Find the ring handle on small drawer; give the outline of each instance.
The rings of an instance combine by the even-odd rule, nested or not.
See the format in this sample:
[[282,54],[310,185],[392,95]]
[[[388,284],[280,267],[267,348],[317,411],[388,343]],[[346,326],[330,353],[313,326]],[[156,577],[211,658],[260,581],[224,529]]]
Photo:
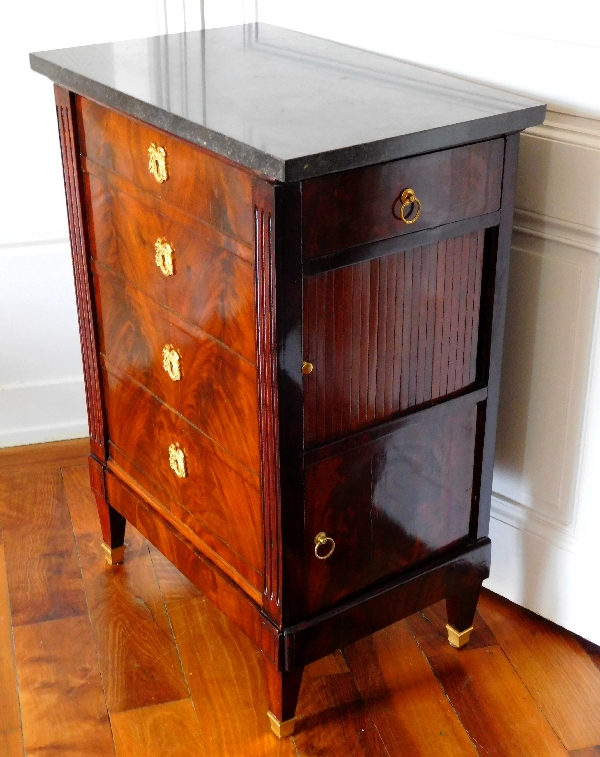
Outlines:
[[[399,198],[401,204],[398,218],[404,223],[408,225],[415,223],[421,214],[421,203],[414,191],[410,188],[403,190]],[[413,211],[416,204],[416,211],[412,217],[407,217],[406,213],[406,209],[409,208],[409,216]],[[395,201],[394,205],[397,205],[398,200]]]
[[[314,537],[315,549],[315,556],[321,560],[325,560],[329,558],[333,553],[335,549],[335,542],[331,537],[327,536],[325,532],[320,532]],[[329,541],[331,545],[328,552],[325,554],[319,554],[319,548],[326,545]]]
[[164,182],[168,179],[168,175],[166,161],[166,150],[162,146],[158,146],[154,143],[151,143],[148,149],[148,159],[149,157],[148,169],[151,174],[159,184]]
[[171,245],[163,238],[158,238],[155,243],[155,262],[165,276],[172,276],[174,273],[174,251]]
[[169,464],[171,468],[179,478],[187,478],[187,469],[185,451],[181,449],[178,443],[174,443],[169,446]]
[[163,359],[163,367],[173,382],[181,380],[181,357],[178,351],[170,344],[168,344],[163,347],[162,353]]

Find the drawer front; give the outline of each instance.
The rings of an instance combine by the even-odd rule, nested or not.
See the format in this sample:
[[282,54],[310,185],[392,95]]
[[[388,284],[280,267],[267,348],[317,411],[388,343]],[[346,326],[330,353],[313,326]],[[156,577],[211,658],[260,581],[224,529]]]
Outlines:
[[476,380],[481,287],[485,231],[479,231],[465,236],[359,263],[305,278],[304,291],[303,359],[313,364],[313,372],[304,376],[305,440],[307,445],[321,444],[390,418],[402,411],[444,397],[469,386]]
[[[313,179],[303,182],[302,208],[303,252],[305,259],[317,258],[339,250],[496,211],[500,208],[504,143],[503,138]],[[401,221],[401,196],[405,189],[413,189],[420,204],[420,215],[412,224]],[[408,221],[414,219],[418,205],[408,205],[402,211]]]
[[[252,175],[193,145],[153,127],[80,97],[77,101],[78,126],[82,153],[90,160],[129,180],[146,191],[201,219],[222,232],[252,245],[254,233],[252,197]],[[166,180],[158,181],[149,169],[150,158],[149,151],[151,144],[165,151]]]
[[185,322],[174,323],[174,317],[154,303],[142,293],[102,269],[97,269],[95,288],[100,324],[100,350],[110,364],[139,382],[253,471],[259,472],[257,385],[256,367],[199,330],[192,331]]
[[[427,413],[414,415],[406,426],[387,436],[308,466],[306,472],[306,513],[305,528],[307,613],[313,613],[325,609],[374,582],[400,572],[433,555],[455,545],[468,537],[471,508],[477,412],[475,403],[465,408],[464,404],[459,408],[433,417]],[[322,532],[335,542],[334,552],[326,559],[318,559],[315,554],[315,536]],[[329,540],[316,550],[325,557],[332,545]]]
[[[126,279],[158,302],[204,330],[250,361],[255,362],[254,287],[253,253],[250,249],[232,241],[188,217],[175,213],[162,203],[147,196],[146,203],[99,177],[88,174],[86,178],[86,202],[88,209],[91,256],[116,274]],[[172,273],[165,274],[157,262],[156,244],[159,239],[171,246]],[[158,257],[164,266],[166,261]]]
[[[263,573],[262,544],[261,503],[258,477],[219,446],[198,431],[142,387],[124,376],[105,369],[104,373],[109,439],[130,462],[169,495],[163,499],[168,509],[171,497],[203,525],[197,530],[200,536],[207,527],[220,543],[213,548],[227,560],[232,551],[256,571]],[[184,453],[183,470],[181,466],[179,450]],[[180,477],[170,463],[185,475]],[[169,451],[174,444],[173,457]]]

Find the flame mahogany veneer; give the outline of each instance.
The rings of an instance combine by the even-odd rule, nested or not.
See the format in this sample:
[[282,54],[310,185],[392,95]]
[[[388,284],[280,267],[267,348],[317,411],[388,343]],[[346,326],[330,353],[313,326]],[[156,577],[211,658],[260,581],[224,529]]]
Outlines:
[[[293,719],[304,665],[445,597],[450,624],[460,633],[470,628],[482,581],[489,575],[490,547],[488,528],[504,315],[520,121],[467,120],[460,137],[451,130],[444,150],[429,132],[413,136],[410,151],[354,166],[328,168],[324,157],[288,163],[307,177],[280,181],[253,167],[257,152],[237,152],[229,144],[212,152],[178,136],[86,97],[58,84],[55,88],[66,187],[91,437],[90,473],[108,551],[122,548],[126,521],[131,522],[251,638],[262,654],[274,725]],[[420,200],[422,213],[413,225],[402,222],[397,198],[409,186]],[[168,179],[160,184],[147,170],[150,143],[166,148]],[[163,239],[173,246],[173,275],[165,276],[155,262],[155,241]],[[180,377],[169,376],[162,358],[165,346],[178,354]],[[183,478],[170,463],[169,446],[175,444],[186,454]],[[315,556],[315,536],[325,531],[321,557],[335,545],[327,560]],[[530,106],[525,125],[540,122],[541,110]]]

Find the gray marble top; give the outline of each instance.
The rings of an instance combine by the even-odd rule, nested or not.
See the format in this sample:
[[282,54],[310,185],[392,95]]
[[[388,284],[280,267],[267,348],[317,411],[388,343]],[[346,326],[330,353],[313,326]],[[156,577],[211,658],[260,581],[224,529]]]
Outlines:
[[163,129],[245,165],[276,181],[293,181],[465,143],[523,129],[542,122],[546,107],[534,101],[362,50],[265,24],[252,24],[35,53],[30,56],[31,67],[66,88]]

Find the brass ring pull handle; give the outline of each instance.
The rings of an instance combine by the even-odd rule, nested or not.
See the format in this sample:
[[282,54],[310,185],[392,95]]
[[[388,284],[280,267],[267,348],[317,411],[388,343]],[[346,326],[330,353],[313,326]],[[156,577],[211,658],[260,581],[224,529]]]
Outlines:
[[[321,560],[325,560],[329,558],[333,553],[335,549],[335,542],[331,537],[327,536],[325,532],[320,532],[314,537],[315,549],[315,556]],[[319,554],[319,548],[326,545],[329,541],[331,545],[328,552],[325,554]]]
[[165,182],[168,178],[168,174],[166,162],[166,151],[164,147],[158,146],[154,143],[151,143],[148,149],[148,159],[149,157],[148,169],[151,174],[159,184]]
[[[399,219],[404,223],[408,225],[415,223],[418,219],[421,213],[421,202],[416,196],[415,191],[407,187],[401,194],[399,199],[401,203],[399,214]],[[416,212],[410,217],[414,210],[416,205]],[[410,209],[407,217],[406,210]]]
[[168,344],[163,347],[162,353],[163,359],[163,367],[173,382],[181,380],[181,357],[178,351],[170,344]]

